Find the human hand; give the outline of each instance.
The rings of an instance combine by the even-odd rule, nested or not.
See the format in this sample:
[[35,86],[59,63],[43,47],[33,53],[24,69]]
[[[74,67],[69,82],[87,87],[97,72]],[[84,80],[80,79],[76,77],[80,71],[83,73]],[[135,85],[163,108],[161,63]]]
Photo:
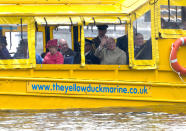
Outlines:
[[107,37],[105,35],[101,40],[100,46],[103,47],[106,45],[107,41]]

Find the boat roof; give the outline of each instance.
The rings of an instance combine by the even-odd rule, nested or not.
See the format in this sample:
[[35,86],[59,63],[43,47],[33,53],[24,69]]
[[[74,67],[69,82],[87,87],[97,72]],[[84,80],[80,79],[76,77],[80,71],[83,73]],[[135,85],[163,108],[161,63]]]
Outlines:
[[[98,8],[100,13],[104,12],[109,13],[109,11],[106,10],[107,6],[109,7],[108,10],[110,9],[110,14],[111,13],[119,13],[128,14],[132,12],[150,0],[0,0],[0,6],[13,4],[14,5],[34,5],[32,4],[39,5],[52,5],[57,4],[57,6],[61,5],[62,6],[72,6],[76,7],[76,9],[74,8],[73,10],[75,13],[77,9],[78,14],[80,9],[81,8],[77,8],[77,5],[81,6],[84,5],[88,5],[89,8],[87,8],[85,9],[89,11],[90,9],[90,13],[94,12],[98,12],[97,11]],[[82,12],[86,11],[85,10],[81,9]],[[99,8],[95,7],[97,6],[101,8]],[[111,6],[113,8],[110,8]],[[104,9],[101,9],[102,8]]]

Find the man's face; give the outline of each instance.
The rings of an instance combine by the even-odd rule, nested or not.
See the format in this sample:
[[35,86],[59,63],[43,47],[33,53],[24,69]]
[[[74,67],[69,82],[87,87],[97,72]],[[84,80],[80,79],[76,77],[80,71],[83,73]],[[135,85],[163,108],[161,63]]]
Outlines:
[[63,41],[61,45],[61,47],[63,51],[67,51],[68,49],[68,45],[66,41]]
[[91,50],[91,45],[89,44],[85,44],[85,53]]
[[53,54],[55,54],[57,51],[57,47],[53,46],[51,46],[48,48],[50,53]]
[[114,40],[112,39],[108,39],[107,42],[107,46],[106,44],[107,48],[107,49],[112,50],[114,50],[116,48],[116,44]]
[[140,34],[136,36],[135,39],[135,45],[142,46],[144,43],[144,39],[142,35]]
[[102,30],[98,29],[98,33],[99,37],[104,37],[107,31],[106,29],[104,30]]

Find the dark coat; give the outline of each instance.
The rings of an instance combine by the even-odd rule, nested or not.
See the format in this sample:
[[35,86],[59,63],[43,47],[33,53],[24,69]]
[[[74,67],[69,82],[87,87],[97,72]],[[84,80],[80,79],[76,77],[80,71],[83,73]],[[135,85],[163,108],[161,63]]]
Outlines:
[[76,55],[75,54],[72,49],[69,48],[64,54],[61,50],[61,52],[64,57],[68,57]]
[[152,59],[152,47],[151,40],[152,39],[148,40],[145,44],[141,46],[139,50],[136,52],[135,53],[135,59],[148,60]]
[[88,64],[100,64],[100,62],[99,58],[94,55],[93,51],[90,51],[85,57],[85,63]]
[[122,36],[118,38],[117,37],[117,41],[116,46],[117,46],[126,53],[127,61],[127,65],[129,63],[129,59],[128,50],[128,37],[129,36],[125,35],[123,36]]
[[95,51],[99,46],[101,42],[102,41],[98,38],[100,37],[97,37],[93,39],[92,42],[92,46],[94,53]]
[[[100,62],[99,58],[94,55],[93,51],[90,51],[92,52],[88,52],[90,53],[86,55],[85,58],[85,63],[88,64],[100,64]],[[80,52],[77,52],[74,59],[74,64],[80,64],[81,62],[81,57]]]
[[11,57],[6,47],[3,47],[1,51],[0,49],[0,59],[11,59]]

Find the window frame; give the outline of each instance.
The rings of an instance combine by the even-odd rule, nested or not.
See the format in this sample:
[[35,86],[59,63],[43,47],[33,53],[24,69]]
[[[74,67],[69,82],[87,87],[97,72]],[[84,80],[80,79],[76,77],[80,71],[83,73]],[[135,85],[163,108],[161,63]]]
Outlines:
[[[157,40],[155,38],[155,20],[154,9],[154,5],[150,5],[150,3],[146,3],[140,8],[135,11],[131,14],[131,24],[128,29],[129,30],[128,34],[129,42],[129,66],[133,69],[143,70],[152,69],[157,69],[158,67],[159,56],[158,51],[158,47]],[[148,12],[149,10],[151,14],[151,35],[152,53],[152,59],[150,60],[139,60],[134,58],[134,43],[133,28],[133,24],[135,20],[142,16],[146,13]]]
[[[22,20],[22,24],[26,24],[27,26],[27,32],[28,44],[29,58],[27,59],[1,59],[0,62],[0,69],[4,69],[21,68],[30,68],[35,67],[35,30],[34,19],[31,17],[0,17],[0,24],[21,24],[21,18]],[[2,33],[4,33],[3,31]]]
[[[127,26],[126,26],[129,23],[129,19],[128,16],[113,16],[115,17],[111,16],[90,16],[88,19],[87,16],[85,20],[84,24],[85,23],[82,28],[83,29],[84,29],[84,25],[87,26],[89,26],[97,24],[100,25],[98,24],[102,25],[101,24],[115,25],[120,24],[118,21],[119,20],[118,17],[119,17],[121,21],[121,25],[122,24],[125,25],[126,30],[125,28],[125,30],[124,35],[126,32],[127,28],[126,28]],[[108,69],[113,67],[121,70],[125,69],[123,70],[129,70],[129,66],[128,64],[126,65],[109,65],[93,64],[85,64],[83,60],[82,66],[83,65],[86,66],[90,69],[93,68],[91,69],[95,69],[95,66],[97,70],[98,68],[102,69],[103,68],[108,70]],[[80,47],[84,50],[85,46],[84,47]],[[85,40],[85,37],[83,36],[82,38]],[[108,19],[108,22],[103,22],[106,21],[107,21]],[[93,19],[94,17],[94,21]],[[84,33],[82,34],[84,35]]]
[[[158,22],[157,32],[158,34],[158,38],[177,38],[184,37],[186,34],[186,30],[180,29],[165,29],[161,28],[161,5],[167,5],[168,7],[168,4],[166,0],[160,0],[162,1],[158,1],[158,7],[157,5],[158,12],[157,16],[158,20],[157,22]],[[170,6],[185,6],[186,8],[186,2],[185,4],[184,0],[179,1],[173,0],[170,2]]]
[[[60,68],[60,67],[64,69],[64,70],[68,69],[72,69],[81,70],[82,68],[84,69],[93,70],[97,69],[95,70],[111,70],[115,69],[124,70],[129,70],[129,66],[127,65],[102,65],[98,64],[100,65],[90,64],[85,64],[85,58],[84,51],[85,45],[84,47],[85,43],[84,30],[84,25],[89,24],[95,24],[94,21],[86,22],[85,23],[83,17],[81,20],[83,21],[79,21],[77,27],[78,25],[78,41],[81,41],[81,63],[79,64],[55,64],[57,65],[53,64],[42,64],[42,67],[41,64],[37,64],[35,69],[37,70],[44,69],[44,70],[51,69],[49,70],[53,69],[55,70],[56,68]],[[119,16],[122,18],[122,22],[123,20],[127,22],[126,24],[130,23],[129,22],[129,20],[128,16]],[[109,16],[103,16],[102,20],[103,19],[109,18]],[[67,16],[65,17],[69,17],[71,16]],[[91,16],[90,16],[91,18],[93,17]],[[41,25],[42,26],[40,23],[39,26]],[[111,18],[113,17],[112,15]],[[117,18],[116,15],[115,17]],[[43,15],[42,17],[44,17]],[[63,15],[62,17],[64,17]],[[73,32],[73,29],[72,30]]]

